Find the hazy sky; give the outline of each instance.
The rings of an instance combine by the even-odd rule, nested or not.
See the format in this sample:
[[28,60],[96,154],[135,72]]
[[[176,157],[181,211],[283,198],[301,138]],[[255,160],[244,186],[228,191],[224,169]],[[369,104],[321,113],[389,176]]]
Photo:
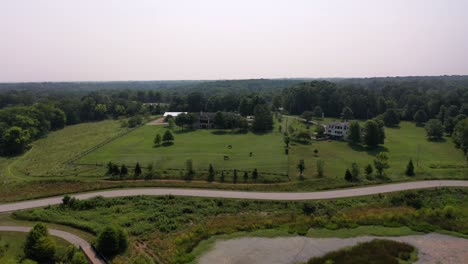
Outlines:
[[387,0],[338,1],[330,0],[286,0],[282,1],[266,0],[217,0],[163,1],[125,0],[0,0],[0,82],[33,81],[151,80],[172,79],[222,79],[300,77],[354,77],[419,75],[468,74],[468,1],[446,0]]

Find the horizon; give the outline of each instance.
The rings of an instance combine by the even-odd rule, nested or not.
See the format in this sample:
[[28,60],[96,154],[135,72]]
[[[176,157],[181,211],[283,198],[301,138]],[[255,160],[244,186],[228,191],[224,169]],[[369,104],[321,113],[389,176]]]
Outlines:
[[432,0],[377,2],[369,0],[352,1],[313,1],[297,0],[288,2],[259,0],[255,1],[222,2],[211,0],[193,2],[187,1],[127,1],[99,2],[88,0],[73,2],[54,0],[31,1],[23,0],[5,0],[0,5],[0,34],[3,38],[0,47],[0,83],[63,82],[86,82],[184,80],[307,79],[407,77],[412,76],[447,76],[468,75],[468,22],[464,13],[468,8],[468,2],[460,0],[446,1]]

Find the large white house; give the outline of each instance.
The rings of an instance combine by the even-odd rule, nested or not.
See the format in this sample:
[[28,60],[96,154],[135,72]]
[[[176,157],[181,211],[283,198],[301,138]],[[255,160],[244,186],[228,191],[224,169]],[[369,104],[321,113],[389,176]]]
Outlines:
[[335,121],[325,126],[325,134],[330,136],[332,137],[346,139],[349,127],[349,122],[345,121],[346,122],[339,122]]

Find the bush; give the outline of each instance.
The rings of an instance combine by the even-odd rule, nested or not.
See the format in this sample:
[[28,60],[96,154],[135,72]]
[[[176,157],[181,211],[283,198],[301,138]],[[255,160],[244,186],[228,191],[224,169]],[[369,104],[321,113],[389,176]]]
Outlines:
[[49,235],[47,228],[44,224],[36,224],[30,232],[28,233],[24,247],[24,252],[26,257],[30,259],[35,260],[39,262],[51,262],[54,258],[56,250],[56,246],[54,241]]
[[108,226],[100,233],[97,239],[97,247],[98,251],[106,257],[112,258],[119,254],[124,252],[128,247],[129,242],[128,241],[128,236],[123,229],[113,226]]

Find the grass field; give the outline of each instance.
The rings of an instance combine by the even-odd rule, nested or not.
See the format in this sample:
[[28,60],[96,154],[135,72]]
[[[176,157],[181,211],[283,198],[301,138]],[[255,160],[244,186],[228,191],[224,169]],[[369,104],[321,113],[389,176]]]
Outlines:
[[[300,159],[304,159],[306,166],[305,175],[312,176],[316,175],[316,163],[317,159],[322,159],[325,163],[325,177],[332,177],[343,178],[346,169],[351,167],[351,163],[355,162],[360,166],[362,175],[364,175],[364,169],[367,164],[373,164],[374,156],[382,151],[388,152],[390,168],[386,171],[392,180],[403,180],[409,178],[404,175],[405,168],[409,160],[412,159],[414,163],[416,172],[416,178],[459,178],[466,179],[468,175],[468,168],[465,168],[466,162],[462,151],[455,148],[451,138],[445,137],[443,141],[439,142],[432,142],[427,140],[425,136],[425,131],[423,127],[418,127],[409,122],[401,122],[400,128],[385,128],[386,135],[385,144],[377,148],[372,149],[342,141],[312,141],[311,145],[294,144],[291,153],[289,166],[291,171],[295,170],[297,175],[296,165]],[[289,118],[289,124],[292,124],[295,128],[306,129],[303,125],[296,120]],[[318,155],[316,158],[313,151],[318,149]],[[313,131],[316,127],[309,128]]]
[[[19,232],[6,232],[0,231],[0,263],[5,264],[15,264],[20,263],[22,258],[24,258],[23,247],[27,234]],[[57,254],[63,254],[66,250],[66,249],[70,244],[66,241],[60,238],[52,237],[55,241],[57,246]]]
[[[268,236],[300,235],[318,237],[336,236],[345,237],[368,234],[385,236],[414,234],[418,231],[426,233],[441,230],[451,231],[453,235],[466,236],[468,231],[468,201],[467,190],[462,188],[442,188],[431,190],[425,190],[322,201],[296,201],[292,202],[176,197],[171,196],[159,197],[140,196],[108,199],[100,198],[78,202],[73,206],[56,206],[16,212],[12,215],[19,220],[41,221],[66,225],[95,234],[109,224],[119,225],[129,233],[132,247],[130,251],[118,258],[123,263],[127,263],[142,251],[149,255],[158,263],[184,263],[195,260],[197,254],[207,248],[208,242],[200,244],[200,242],[222,234],[236,236],[238,232],[253,232],[257,235]],[[199,243],[202,248],[195,249]]]
[[31,149],[21,156],[9,159],[4,158],[0,160],[0,169],[3,181],[19,181],[27,179],[36,179],[40,177],[56,177],[62,179],[68,176],[74,176],[82,174],[90,175],[94,168],[70,166],[67,162],[83,152],[97,145],[102,142],[119,134],[127,130],[120,128],[118,121],[113,121],[109,120],[105,121],[92,123],[86,123],[70,126],[58,131],[49,133],[47,137],[38,140],[32,143]]
[[[207,170],[211,163],[216,170],[252,170],[256,168],[261,172],[287,174],[288,164],[288,157],[284,152],[283,140],[281,133],[275,132],[258,135],[250,132],[245,134],[237,134],[227,130],[199,130],[193,131],[177,129],[173,132],[175,139],[173,145],[167,146],[153,147],[153,140],[156,134],[163,134],[167,129],[162,126],[142,126],[129,134],[110,143],[82,158],[78,163],[93,164],[98,163],[105,164],[110,161],[114,163],[134,166],[137,161],[143,166],[153,162],[156,168],[165,169],[171,168],[178,169],[184,169],[186,160],[191,159],[195,170]],[[230,160],[224,160],[224,156],[228,156]],[[227,145],[233,146],[230,150]],[[252,157],[249,156],[252,151]]]

